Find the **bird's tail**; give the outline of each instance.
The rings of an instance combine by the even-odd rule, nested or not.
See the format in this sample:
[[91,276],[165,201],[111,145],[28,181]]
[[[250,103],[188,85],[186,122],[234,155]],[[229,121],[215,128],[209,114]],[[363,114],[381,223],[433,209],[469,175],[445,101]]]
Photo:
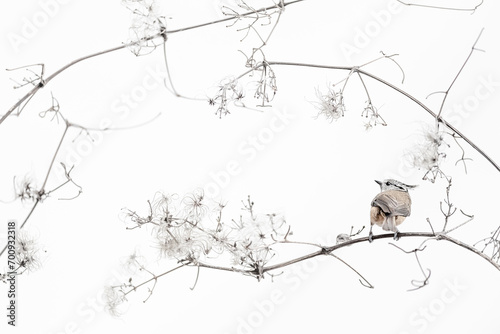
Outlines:
[[386,231],[388,231],[397,232],[396,221],[395,216],[390,216],[388,217],[387,217],[382,225],[382,229]]

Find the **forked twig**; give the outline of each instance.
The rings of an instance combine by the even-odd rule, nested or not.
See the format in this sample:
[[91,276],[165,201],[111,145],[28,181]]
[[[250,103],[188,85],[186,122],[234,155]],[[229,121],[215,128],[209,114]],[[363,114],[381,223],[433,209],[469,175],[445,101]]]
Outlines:
[[424,278],[423,280],[417,280],[415,279],[411,280],[411,284],[416,288],[408,289],[408,291],[414,291],[422,288],[429,284],[429,280],[431,275],[431,270],[427,268],[427,274],[424,270],[420,262],[417,252],[425,250],[426,246],[409,251],[407,251],[391,242],[389,242],[389,244],[397,248],[407,254],[414,253],[416,260]]

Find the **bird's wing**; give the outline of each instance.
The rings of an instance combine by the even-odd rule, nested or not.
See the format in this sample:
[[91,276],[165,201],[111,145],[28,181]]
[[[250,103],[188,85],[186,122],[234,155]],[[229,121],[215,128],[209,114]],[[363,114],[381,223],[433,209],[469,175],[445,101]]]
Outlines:
[[409,216],[411,211],[409,198],[407,198],[408,194],[404,192],[396,191],[387,191],[381,193],[376,196],[372,202],[372,206],[376,206],[380,207],[385,214],[389,216],[402,216],[406,217]]
[[392,211],[391,207],[392,208],[396,207],[397,206],[397,202],[395,198],[385,193],[379,193],[373,200],[371,205],[374,206],[380,207],[380,209],[386,214],[390,214]]

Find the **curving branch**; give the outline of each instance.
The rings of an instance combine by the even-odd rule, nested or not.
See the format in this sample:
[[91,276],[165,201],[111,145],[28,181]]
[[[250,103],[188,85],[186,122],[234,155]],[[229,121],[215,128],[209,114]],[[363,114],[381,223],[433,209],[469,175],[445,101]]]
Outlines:
[[[445,240],[455,244],[472,252],[486,260],[498,270],[500,271],[500,265],[485,254],[474,247],[460,241],[446,234],[442,233],[418,232],[402,232],[398,234],[401,238],[416,237],[420,237],[438,240]],[[361,237],[338,244],[332,246],[324,247],[320,250],[294,259],[277,264],[269,266],[263,268],[263,271],[266,272],[282,268],[299,262],[313,258],[317,256],[329,254],[339,249],[352,245],[368,241],[368,237]],[[374,235],[372,240],[381,239],[393,238],[395,234],[392,233],[388,234]]]
[[[126,295],[149,283],[153,283],[153,287],[148,289],[148,294],[145,303],[151,296],[159,278],[166,277],[166,275],[183,267],[197,267],[195,286],[198,279],[200,268],[210,269],[231,272],[260,279],[266,274],[272,277],[277,276],[271,272],[310,259],[325,255],[334,257],[352,270],[360,277],[359,281],[364,287],[371,288],[375,288],[363,275],[348,263],[337,256],[333,252],[342,248],[369,241],[369,237],[362,237],[347,241],[331,246],[323,247],[319,250],[291,260],[268,266],[257,266],[253,269],[239,269],[234,267],[230,267],[208,264],[189,257],[183,260],[178,260],[179,265],[160,274],[155,274],[139,264],[140,270],[147,271],[152,277],[136,285],[132,283],[132,277],[126,283],[116,286],[110,287],[113,291],[112,293],[115,297],[108,304],[111,313],[116,315],[116,307],[127,300]],[[443,233],[407,232],[398,234],[400,238],[410,238],[419,237],[426,238],[425,242],[431,240],[446,240],[478,255],[487,261],[500,272],[500,265],[482,252],[473,247]],[[414,253],[419,267],[424,277],[424,280],[412,280],[411,283],[416,287],[407,291],[417,290],[429,284],[431,272],[428,268],[426,273],[423,269],[417,254],[418,251],[423,251],[426,246],[415,249],[411,251],[406,251],[392,243],[388,243],[407,253]],[[373,236],[373,240],[380,239],[393,239],[394,233]],[[284,242],[294,244],[299,242]],[[309,244],[316,246],[321,246],[314,244]]]
[[[46,78],[40,77],[39,82],[28,92],[15,103],[5,114],[0,117],[0,125],[4,122],[6,118],[10,116],[16,109],[21,108],[21,110],[25,107],[27,102],[42,88],[48,85],[50,81],[69,68],[81,62],[97,56],[128,48],[155,39],[162,38],[164,43],[165,43],[169,34],[173,34],[203,27],[236,19],[236,17],[230,17],[226,18],[188,27],[172,30],[161,31],[154,35],[139,39],[140,40],[127,43],[105,50],[81,57],[73,61],[62,67]],[[261,12],[276,8],[276,5],[244,13],[238,15],[241,17],[246,16],[256,13],[254,12]],[[304,1],[305,0],[296,0],[280,4],[283,8],[288,5]]]
[[[352,72],[356,72],[379,82],[396,91],[409,99],[426,111],[434,118],[442,123],[466,142],[489,162],[494,168],[500,172],[500,166],[487,154],[458,129],[447,122],[443,117],[438,115],[417,98],[391,83],[371,73],[354,66],[338,66],[315,64],[290,62],[272,61],[267,61],[268,66],[269,65],[303,67],[337,70],[342,70]],[[263,66],[263,63],[256,66],[259,67]]]

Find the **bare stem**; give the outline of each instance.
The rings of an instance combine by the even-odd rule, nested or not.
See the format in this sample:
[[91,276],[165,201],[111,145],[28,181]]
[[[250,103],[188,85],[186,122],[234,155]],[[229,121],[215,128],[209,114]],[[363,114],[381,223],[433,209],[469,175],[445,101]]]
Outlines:
[[[329,254],[335,250],[355,244],[368,241],[368,237],[360,237],[362,238],[353,239],[342,243],[327,247],[324,247],[320,250],[298,257],[294,259],[277,264],[263,267],[262,270],[263,273],[278,269],[313,258],[317,256]],[[500,271],[500,265],[495,262],[483,253],[475,248],[443,233],[415,232],[406,232],[397,234],[402,238],[409,237],[421,237],[439,240],[446,240],[466,249],[480,256]],[[199,263],[200,267],[227,271],[238,272],[242,271],[232,268],[201,263]],[[395,234],[392,233],[388,234],[374,235],[372,240],[380,239],[393,238]],[[251,270],[244,270],[241,272],[250,273],[254,272]]]
[[359,280],[362,285],[366,287],[371,288],[373,289],[374,287],[369,281],[354,268],[346,262],[334,254],[332,253],[331,253],[327,255],[329,255],[335,258],[347,266],[357,274],[360,278]]
[[59,151],[63,141],[65,137],[70,126],[67,122],[63,133],[57,147],[55,152],[53,156],[47,172],[45,178],[45,179],[40,189],[40,192],[43,193],[51,171],[57,155]]
[[[97,52],[77,59],[60,68],[45,79],[41,78],[40,83],[34,87],[14,104],[5,114],[0,117],[0,124],[2,124],[6,118],[10,116],[12,112],[21,106],[26,101],[31,99],[39,90],[47,85],[51,80],[70,67],[82,61],[98,56],[127,48],[136,44],[155,39],[160,38],[164,39],[163,44],[166,40],[164,37],[165,35],[177,33],[210,25],[236,19],[234,17],[230,17],[184,28],[167,31],[161,31],[154,35],[142,39],[138,41],[134,41],[102,51]],[[238,16],[247,16],[255,13],[256,12],[260,12],[276,8],[276,4],[265,8],[241,14]],[[285,6],[303,1],[305,0],[295,0],[286,3],[282,3],[281,6],[285,7]]]
[[[184,266],[196,266],[198,270],[197,279],[198,281],[199,268],[205,268],[233,272],[260,278],[265,273],[289,266],[296,263],[316,257],[316,256],[327,255],[334,257],[346,265],[358,275],[361,277],[360,282],[364,287],[373,288],[375,287],[365,279],[359,272],[346,262],[335,255],[331,253],[338,249],[358,243],[370,241],[368,237],[361,237],[328,247],[322,247],[322,249],[312,253],[284,262],[275,265],[265,266],[261,266],[255,269],[248,269],[244,270],[231,267],[227,267],[198,262],[194,263],[190,262],[182,264],[159,275],[155,275],[151,278],[138,285],[134,286],[128,291],[124,293],[125,295],[154,280],[156,285],[157,279]],[[445,240],[455,244],[478,255],[487,261],[500,272],[500,265],[481,251],[471,246],[449,236],[445,234],[441,233],[436,234],[423,232],[408,232],[399,234],[399,238],[415,237],[423,237],[429,239],[439,240]],[[430,269],[427,274],[423,269],[416,252],[424,249],[417,249],[408,252],[396,245],[391,243],[394,246],[407,253],[415,252],[416,259],[424,277],[424,280],[413,280],[412,282],[418,289],[428,284],[430,276]],[[388,234],[374,235],[372,240],[380,239],[393,238],[395,234],[392,233]]]
[[[362,242],[367,242],[369,237],[361,237],[328,247],[325,247],[321,250],[275,265],[263,267],[263,272],[274,270],[321,255],[328,254],[338,249]],[[500,265],[495,262],[485,254],[473,247],[449,236],[441,233],[436,234],[425,232],[408,232],[397,234],[401,237],[416,237],[433,238],[437,240],[446,240],[466,249],[482,257],[497,269],[500,271]],[[392,233],[388,234],[374,235],[372,240],[380,239],[393,238],[395,234]]]
[[[34,203],[28,214],[21,225],[19,229],[22,229],[34,211],[40,201],[40,198],[37,198]],[[8,245],[6,242],[6,244],[0,253],[0,258],[6,250]]]
[[[452,125],[446,122],[442,116],[439,116],[435,113],[421,101],[400,88],[377,76],[361,69],[359,67],[347,66],[337,66],[290,62],[268,61],[267,65],[289,66],[306,67],[328,69],[336,70],[355,71],[373,79],[385,85],[403,95],[418,105],[436,119],[442,123],[466,142],[475,150],[485,158],[496,170],[500,171],[500,166],[481,149],[459,130]],[[256,68],[264,65],[258,64]],[[244,75],[252,71],[247,71]]]
[[13,105],[0,119],[0,124],[2,124],[5,119],[24,102],[28,99],[31,99],[40,89],[44,87],[53,79],[61,73],[70,67],[82,61],[98,56],[108,53],[123,49],[132,45],[136,44],[138,42],[130,42],[132,43],[124,44],[119,46],[85,56],[77,59],[64,66],[55,72],[45,79],[42,80],[38,85],[34,87]]
[[396,0],[400,3],[407,6],[413,6],[426,8],[443,10],[458,11],[470,11],[472,15],[475,11],[476,11],[478,7],[482,5],[484,0],[481,0],[481,2],[473,8],[463,8],[449,7],[437,6],[421,4],[410,3],[404,2],[400,0]]
[[[163,45],[163,53],[165,66],[167,73],[167,74],[171,89],[171,92],[177,97],[181,97],[181,95],[176,90],[172,80],[170,71],[167,59],[167,50],[166,41]],[[170,90],[166,85],[165,86],[166,88]]]
[[152,281],[157,281],[157,279],[170,273],[180,268],[185,266],[185,264],[181,264],[181,265],[162,273],[158,275],[155,275],[150,272],[153,276],[153,277],[143,282],[136,286],[132,286],[134,287],[128,291],[123,294],[126,295],[133,291],[135,291],[140,287]]
[[437,121],[440,117],[445,103],[451,89],[463,70],[475,50],[477,50],[475,47],[484,30],[484,28],[482,28],[472,47],[470,52],[461,67],[448,88],[444,93],[444,96],[438,113],[436,117]]
[[[227,18],[218,20],[193,26],[178,29],[169,31],[167,31],[167,34],[169,34],[181,32],[206,26],[223,22],[233,20],[237,17],[229,17]],[[241,16],[246,16],[256,13],[254,12],[259,12],[266,11],[277,7],[275,5],[259,9],[254,11],[250,11],[246,13],[240,14],[238,15]],[[282,6],[286,6],[292,4],[304,1],[305,0],[296,0],[288,2],[282,4]]]

